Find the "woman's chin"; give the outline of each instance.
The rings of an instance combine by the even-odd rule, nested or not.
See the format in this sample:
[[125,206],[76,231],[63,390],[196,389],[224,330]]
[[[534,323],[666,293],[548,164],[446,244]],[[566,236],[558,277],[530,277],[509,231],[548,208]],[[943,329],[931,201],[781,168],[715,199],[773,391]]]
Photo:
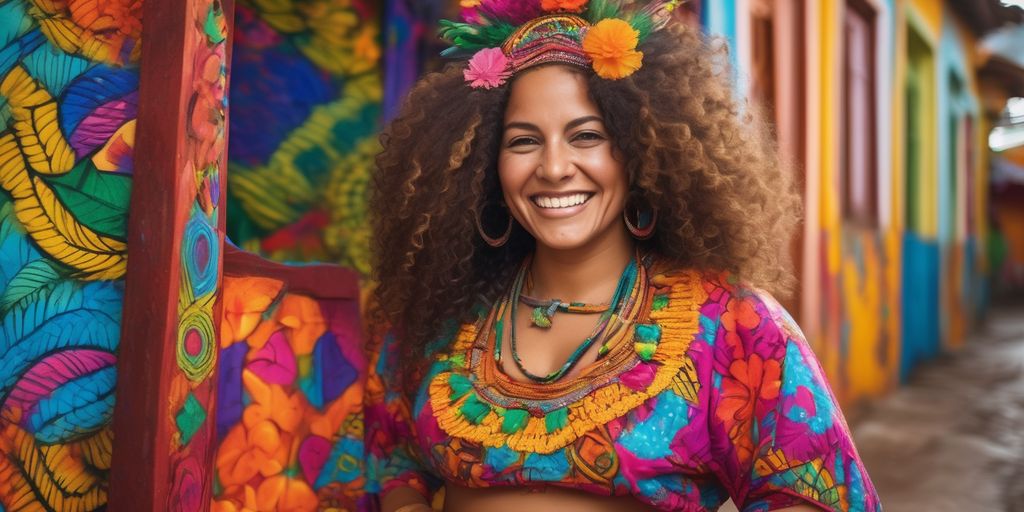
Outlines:
[[539,233],[539,236],[534,236],[537,241],[538,249],[542,248],[555,251],[566,251],[577,250],[593,243],[597,239],[596,235],[590,235],[578,231],[570,233]]

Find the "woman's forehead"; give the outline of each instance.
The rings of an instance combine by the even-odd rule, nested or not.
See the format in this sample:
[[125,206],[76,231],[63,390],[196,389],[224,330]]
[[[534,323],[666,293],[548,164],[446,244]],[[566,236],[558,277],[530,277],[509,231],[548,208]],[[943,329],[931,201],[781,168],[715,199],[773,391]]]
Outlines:
[[530,118],[536,118],[540,120],[570,120],[585,116],[601,115],[589,95],[586,78],[581,74],[562,66],[545,66],[535,70],[531,70],[518,77],[511,85],[510,95],[505,114],[505,122],[530,122]]

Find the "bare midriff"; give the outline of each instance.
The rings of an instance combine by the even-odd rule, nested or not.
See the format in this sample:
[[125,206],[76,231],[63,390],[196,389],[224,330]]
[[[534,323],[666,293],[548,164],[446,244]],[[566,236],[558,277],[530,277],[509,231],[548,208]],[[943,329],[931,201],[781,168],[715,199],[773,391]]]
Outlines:
[[553,486],[533,488],[498,488],[472,489],[448,483],[445,488],[445,512],[636,512],[652,512],[658,510],[630,496],[609,497]]

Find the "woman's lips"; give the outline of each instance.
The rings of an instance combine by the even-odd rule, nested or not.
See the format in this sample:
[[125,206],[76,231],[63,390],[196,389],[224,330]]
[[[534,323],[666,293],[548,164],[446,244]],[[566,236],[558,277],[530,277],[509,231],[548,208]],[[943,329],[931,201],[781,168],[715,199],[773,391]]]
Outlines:
[[576,214],[583,210],[595,194],[591,193],[580,192],[576,193],[553,195],[540,194],[531,196],[530,201],[535,207],[538,212],[544,217],[553,218],[562,218],[571,216]]

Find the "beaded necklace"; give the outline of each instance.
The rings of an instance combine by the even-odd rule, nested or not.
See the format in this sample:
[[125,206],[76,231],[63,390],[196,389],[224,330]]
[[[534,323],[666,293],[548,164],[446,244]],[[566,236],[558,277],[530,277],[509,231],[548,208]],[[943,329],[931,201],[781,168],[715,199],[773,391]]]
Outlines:
[[523,304],[533,308],[531,315],[531,324],[542,329],[547,329],[551,327],[554,314],[557,312],[563,312],[573,314],[590,314],[603,313],[611,308],[611,304],[590,304],[579,302],[564,302],[560,299],[543,300],[532,297],[525,294],[520,294],[519,300]]
[[[499,307],[495,328],[496,340],[494,351],[495,361],[500,362],[502,349],[502,338],[507,311],[511,315],[510,334],[510,344],[512,360],[523,375],[532,381],[540,383],[549,383],[561,379],[577,364],[598,339],[602,339],[604,333],[609,330],[613,332],[617,330],[611,327],[621,322],[621,313],[625,310],[630,309],[635,299],[630,292],[642,280],[638,279],[641,267],[638,256],[630,260],[620,277],[608,308],[601,315],[591,335],[584,339],[560,368],[544,376],[536,375],[526,369],[519,356],[517,346],[516,320],[523,285],[529,264],[529,259],[525,262],[515,278],[508,297]],[[608,351],[607,342],[601,346],[599,357]]]

